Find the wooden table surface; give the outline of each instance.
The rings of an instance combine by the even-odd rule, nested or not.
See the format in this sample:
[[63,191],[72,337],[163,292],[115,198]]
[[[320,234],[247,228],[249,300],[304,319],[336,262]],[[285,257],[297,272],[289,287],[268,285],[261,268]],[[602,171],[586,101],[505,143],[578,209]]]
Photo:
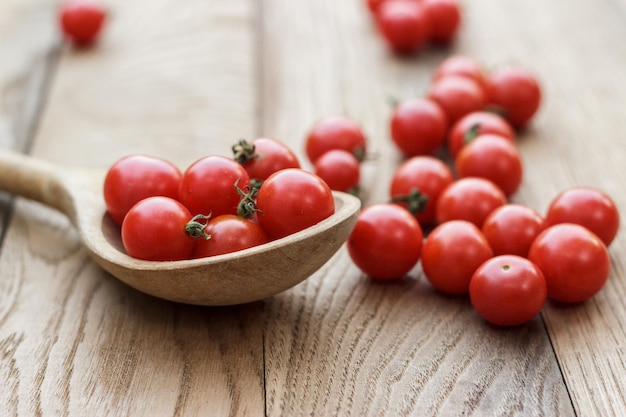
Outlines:
[[[275,297],[247,305],[228,307],[187,306],[152,298],[127,287],[97,267],[82,248],[76,232],[64,216],[36,203],[0,193],[0,414],[4,416],[305,416],[457,415],[626,416],[626,235],[623,229],[610,248],[612,271],[606,287],[590,301],[569,307],[547,303],[541,315],[521,328],[501,329],[484,324],[465,297],[445,297],[432,289],[417,267],[406,279],[385,285],[369,280],[352,263],[344,248],[307,281]],[[240,138],[273,137],[292,145],[306,165],[302,144],[307,131],[320,116],[344,114],[362,123],[376,157],[363,165],[367,202],[384,202],[391,174],[401,159],[388,138],[389,100],[423,96],[437,63],[455,52],[473,57],[490,69],[509,63],[525,66],[539,77],[546,98],[531,126],[518,137],[526,168],[523,185],[513,199],[543,212],[557,192],[576,185],[593,185],[609,193],[621,208],[626,207],[626,133],[626,1],[463,0],[463,26],[455,43],[447,48],[427,48],[412,58],[398,59],[383,45],[361,0],[133,0],[105,0],[111,14],[101,42],[89,50],[76,50],[62,43],[55,23],[58,0],[0,0],[0,147],[35,155],[59,164],[106,168],[123,155],[140,152],[169,158],[182,168],[199,157],[214,153],[229,155],[230,145]]]

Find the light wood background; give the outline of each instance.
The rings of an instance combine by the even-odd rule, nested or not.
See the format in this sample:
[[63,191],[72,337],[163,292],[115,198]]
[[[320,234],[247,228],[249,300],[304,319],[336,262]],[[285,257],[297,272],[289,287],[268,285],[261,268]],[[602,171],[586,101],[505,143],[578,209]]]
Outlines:
[[[0,193],[0,415],[5,416],[374,416],[429,415],[622,416],[626,414],[626,242],[623,229],[610,249],[613,271],[605,289],[587,303],[566,308],[548,303],[540,317],[525,326],[504,330],[486,325],[473,311],[466,297],[445,297],[432,290],[418,268],[398,283],[378,284],[360,274],[343,249],[305,283],[270,299],[242,306],[211,308],[180,305],[146,296],[118,282],[91,262],[66,218],[48,208]],[[423,95],[436,65],[452,52],[470,55],[490,69],[512,62],[536,72],[546,95],[541,110],[519,140],[526,167],[524,184],[513,200],[544,210],[556,192],[575,185],[598,186],[614,197],[620,208],[626,207],[625,165],[626,161],[626,1],[462,0],[464,22],[457,41],[449,48],[428,48],[413,58],[394,58],[382,43],[361,0],[134,0],[103,0],[112,14],[100,43],[90,50],[76,50],[63,45],[56,26],[57,0],[0,0],[0,145],[59,163],[105,168],[122,155],[141,152],[169,158],[182,167],[209,153],[228,154],[230,145],[240,138],[271,136],[291,144],[304,161],[303,138],[315,119],[342,113],[362,123],[376,157],[363,167],[368,202],[385,201],[390,176],[400,159],[388,138],[389,99]]]

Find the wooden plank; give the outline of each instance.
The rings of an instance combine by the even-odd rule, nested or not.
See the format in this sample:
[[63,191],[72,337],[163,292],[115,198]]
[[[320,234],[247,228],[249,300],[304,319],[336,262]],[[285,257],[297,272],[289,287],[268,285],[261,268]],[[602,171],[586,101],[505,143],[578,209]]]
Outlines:
[[[126,287],[95,266],[81,248],[77,235],[62,215],[34,203],[20,200],[17,204],[0,256],[0,375],[4,387],[0,392],[0,415],[263,415],[263,386],[262,303],[230,308],[204,309],[157,300]],[[32,149],[34,154],[57,163],[105,167],[123,155],[139,151],[165,157],[184,167],[190,162],[209,153],[229,154],[230,144],[241,137],[249,137],[256,129],[256,81],[253,50],[254,2],[246,0],[178,3],[167,1],[106,2],[112,15],[101,43],[90,50],[64,49]],[[40,18],[56,19],[50,7]],[[20,17],[16,1],[14,11],[7,19]]]
[[40,98],[50,71],[51,60],[57,45],[57,39],[55,31],[55,22],[49,19],[50,14],[54,12],[54,2],[50,0],[1,0],[0,5],[3,11],[0,17],[0,59],[2,63],[0,67],[0,146],[4,148],[24,148],[35,126],[36,117],[42,102]]
[[[107,166],[120,157],[132,152],[164,155],[183,168],[197,159],[210,153],[230,154],[230,146],[242,137],[250,137],[256,129],[256,81],[253,31],[254,6],[249,0],[237,0],[216,7],[216,2],[199,2],[187,7],[177,7],[168,0],[147,6],[140,2],[124,3],[110,2],[112,16],[108,30],[98,48],[66,52],[58,68],[59,75],[52,87],[51,96],[64,103],[60,106],[48,105],[34,152],[58,163],[79,163],[90,166]],[[67,152],[66,147],[83,146],[86,151],[78,159],[76,154]],[[56,120],[72,120],[70,127]],[[63,147],[54,143],[62,137]]]
[[[539,1],[516,2],[489,2],[489,8],[470,8],[477,21],[488,19],[493,25],[477,25],[475,38],[466,40],[492,65],[512,60],[531,66],[542,80],[546,98],[536,123],[520,140],[528,166],[524,185],[516,199],[545,212],[550,200],[560,191],[578,185],[593,186],[603,190],[613,197],[618,207],[626,207],[623,167],[626,163],[626,154],[623,149],[623,116],[621,110],[626,99],[626,87],[623,82],[626,54],[624,21],[626,10],[619,2],[596,2],[581,0],[568,3],[567,12],[557,5]],[[622,345],[626,334],[626,305],[623,300],[626,290],[624,228],[622,224],[617,239],[611,246],[612,273],[605,288],[590,301],[570,308],[548,302],[543,316],[577,414],[587,416],[624,415],[626,411],[626,367],[626,353]],[[478,48],[496,34],[508,48]]]
[[[267,342],[267,415],[571,415],[575,414],[541,319],[517,329],[501,330],[485,325],[472,310],[467,298],[444,297],[432,290],[417,267],[408,278],[397,283],[378,284],[361,275],[343,250],[322,270],[300,286],[273,299],[269,306]],[[369,202],[385,201],[390,177],[401,158],[389,144],[387,125],[390,110],[388,97],[404,98],[423,95],[437,63],[449,53],[467,53],[490,65],[498,61],[536,62],[510,37],[495,30],[485,34],[487,17],[502,19],[510,12],[490,1],[466,2],[466,23],[458,43],[451,49],[427,49],[414,58],[402,59],[390,55],[377,36],[362,1],[338,2],[329,1],[297,2],[269,0],[264,3],[263,27],[264,63],[263,125],[265,134],[301,143],[313,122],[324,115],[345,114],[362,123],[369,137],[375,159],[364,166]],[[539,135],[545,116],[527,136]],[[534,12],[546,13],[537,3],[530,6]],[[529,199],[527,190],[519,196]]]
[[[524,32],[528,54],[534,48],[537,57],[534,65],[544,81],[547,99],[539,122],[525,145],[526,158],[540,169],[530,169],[526,179],[528,183],[519,199],[532,201],[538,209],[544,210],[557,191],[577,185],[593,186],[602,189],[614,198],[618,208],[626,207],[626,201],[623,168],[626,163],[626,155],[622,143],[624,139],[622,107],[626,97],[626,87],[623,82],[626,62],[626,47],[622,41],[626,36],[623,22],[626,17],[626,9],[617,2],[594,2],[581,0],[569,5],[567,14],[558,6],[541,2],[532,2],[516,10],[517,18],[506,21],[511,32]],[[626,248],[623,223],[617,239],[611,246],[612,273],[605,288],[590,301],[567,308],[550,302],[544,310],[544,318],[577,414],[587,416],[626,415],[626,353],[623,346],[626,334],[626,282],[624,252]],[[523,28],[523,22],[533,18],[532,30]],[[590,22],[595,22],[586,32],[579,29]]]
[[[19,201],[0,254],[0,366],[2,415],[200,415],[460,415],[623,415],[626,410],[623,341],[625,337],[624,231],[611,248],[613,271],[607,287],[590,302],[568,308],[548,303],[541,318],[519,329],[499,330],[486,325],[474,314],[466,298],[443,297],[432,290],[417,267],[406,280],[389,285],[373,283],[359,273],[343,250],[307,282],[262,304],[217,309],[182,306],[145,297],[114,280],[89,262],[66,218],[33,203]],[[369,202],[384,201],[389,178],[400,157],[387,143],[388,97],[402,98],[423,94],[436,64],[449,53],[464,53],[483,61],[489,69],[512,61],[537,72],[547,96],[534,124],[519,137],[527,168],[524,185],[514,199],[543,210],[556,192],[577,184],[595,185],[611,193],[620,207],[626,206],[622,169],[626,155],[621,149],[621,109],[626,97],[622,80],[626,62],[623,2],[573,1],[564,6],[533,0],[521,3],[490,0],[464,1],[465,25],[458,42],[450,49],[427,49],[411,60],[392,57],[380,42],[360,0],[301,2],[266,0],[262,3],[261,39],[252,38],[256,1],[194,2],[183,8],[173,2],[110,2],[114,16],[106,36],[96,50],[78,52],[65,48],[33,149],[36,155],[61,163],[105,166],[130,151],[164,154],[181,165],[209,152],[226,152],[233,139],[263,134],[294,144],[302,158],[304,133],[319,116],[344,113],[363,123],[376,157],[364,166]],[[20,148],[32,130],[47,70],[43,66],[54,47],[51,1],[0,0],[0,94],[1,146]],[[261,57],[261,92],[257,92],[257,57]],[[263,48],[262,55],[252,53],[257,41]]]
[[[54,34],[54,22],[50,22],[48,17],[53,9],[50,1],[35,0],[29,1],[1,0],[0,5],[2,12],[0,19],[0,91],[0,148],[24,149],[28,147],[34,129],[51,66],[54,62],[54,48],[56,41]],[[0,194],[0,243],[13,200],[7,194]]]

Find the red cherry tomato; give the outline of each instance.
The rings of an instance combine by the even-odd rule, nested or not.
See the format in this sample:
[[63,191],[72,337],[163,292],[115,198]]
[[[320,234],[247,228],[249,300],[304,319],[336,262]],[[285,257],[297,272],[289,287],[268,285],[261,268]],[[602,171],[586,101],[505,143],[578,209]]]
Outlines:
[[250,184],[249,178],[246,171],[240,164],[233,160],[222,156],[207,156],[196,161],[187,168],[183,175],[179,192],[180,201],[185,205],[194,216],[198,214],[209,215],[216,217],[223,214],[237,214],[237,210],[241,197],[235,185],[244,191]]
[[336,191],[349,192],[357,195],[360,178],[360,163],[352,153],[342,150],[336,149],[328,152],[317,159],[314,164],[314,173],[326,182],[331,189]]
[[134,204],[145,198],[153,196],[164,196],[177,199],[182,174],[178,168],[170,162],[162,159],[144,155],[129,155],[115,162],[108,170],[104,181],[103,190],[105,203],[108,212],[116,223],[121,225],[126,214]]
[[157,196],[147,198],[140,201],[131,208],[124,219],[121,230],[121,234],[123,245],[129,256],[139,259],[153,261],[172,261],[190,259],[196,243],[195,239],[186,233],[185,228],[192,217],[189,211],[179,201],[166,197]]
[[374,204],[364,208],[358,216],[356,224],[347,241],[347,246],[349,254],[354,263],[366,274],[372,278],[381,280],[396,279],[404,276],[419,262],[422,246],[423,234],[420,226],[416,219],[406,210],[394,204]]
[[505,194],[493,182],[481,178],[467,177],[454,182],[443,190],[439,197],[436,207],[436,217],[439,223],[443,223],[452,220],[466,220],[471,222],[480,228],[489,214],[497,208],[507,203]]
[[587,300],[597,293],[604,285],[608,278],[610,271],[610,260],[607,248],[601,240],[592,232],[580,225],[569,223],[564,223],[548,227],[534,240],[529,253],[529,260],[536,264],[542,271],[546,280],[548,291],[548,297],[554,300],[566,303],[577,303]]
[[516,192],[522,182],[523,170],[521,155],[513,143],[501,137],[491,134],[485,134],[477,137],[461,149],[456,158],[454,164],[459,178],[472,177],[478,177],[488,179],[498,186],[508,197]]
[[258,222],[272,238],[280,238],[302,230],[316,224],[332,215],[335,208],[332,192],[326,183],[320,178],[314,174],[300,169],[284,169],[273,174],[265,180],[257,195]]
[[439,225],[429,234],[424,244],[422,255],[422,266],[424,274],[430,283],[438,290],[448,294],[463,294],[468,292],[471,278],[475,270],[484,262],[491,258],[493,254],[487,241],[480,230],[472,223],[461,220],[456,220]]
[[449,123],[452,124],[462,117],[473,112],[483,110],[487,103],[487,99],[484,89],[476,82],[469,78],[460,76],[447,76],[434,81],[427,93],[427,97],[438,103],[444,111],[448,118]]
[[433,81],[435,81],[448,76],[459,76],[469,78],[478,83],[481,88],[486,89],[487,85],[487,80],[484,69],[482,67],[477,61],[469,57],[462,55],[452,55],[441,62],[434,71]]
[[494,113],[483,111],[469,113],[452,125],[448,134],[447,142],[448,150],[452,157],[455,159],[462,147],[480,135],[487,134],[493,134],[506,139],[515,144],[515,132],[510,124],[502,117]]
[[427,43],[430,32],[430,23],[424,7],[421,1],[407,0],[387,0],[379,6],[375,15],[377,26],[382,36],[393,51],[403,54],[412,53],[420,49]]
[[436,222],[435,209],[438,199],[442,191],[453,182],[453,176],[447,165],[437,158],[428,156],[416,156],[403,162],[394,173],[389,190],[392,201],[397,202],[414,214],[421,226],[431,226]]
[[444,142],[448,124],[447,116],[438,104],[431,100],[418,98],[405,101],[395,108],[392,115],[390,125],[391,136],[394,143],[401,152],[406,156],[426,155],[431,153],[438,149]]
[[539,314],[545,303],[547,291],[546,282],[540,269],[527,259],[513,255],[502,255],[491,259],[482,264],[474,273],[470,283],[469,293],[472,305],[481,317],[490,323],[499,326],[516,326],[524,324],[530,321]]
[[208,238],[198,238],[192,258],[198,258],[207,257],[230,253],[246,249],[267,243],[271,240],[259,224],[251,220],[234,215],[226,214],[210,219],[207,224],[204,230]]
[[534,240],[546,227],[546,223],[543,217],[533,209],[529,207],[517,204],[507,204],[494,210],[487,218],[483,224],[482,231],[486,238],[495,255],[504,255],[506,254],[515,255],[527,258],[531,246]]
[[541,98],[541,89],[536,77],[524,69],[517,67],[510,66],[493,71],[488,78],[488,84],[487,93],[489,105],[493,106],[517,129],[523,128],[532,118],[540,106]]
[[233,146],[234,159],[242,165],[247,172],[250,179],[253,180],[262,181],[278,170],[289,168],[300,168],[300,164],[298,159],[294,152],[286,145],[274,139],[268,138],[257,138],[250,143],[244,140]]
[[461,22],[461,11],[459,5],[456,0],[423,0],[423,4],[430,22],[430,32],[429,39],[431,42],[445,44],[450,43],[457,35]]
[[614,239],[618,232],[619,226],[619,212],[613,200],[607,195],[601,191],[596,189],[585,187],[576,187],[562,192],[551,202],[547,212],[546,219],[548,225],[552,225],[562,223],[573,223],[581,225],[593,232],[603,241],[606,246],[609,246]]
[[106,12],[100,4],[87,0],[70,0],[62,4],[59,14],[59,19],[62,32],[73,43],[80,46],[85,46],[96,41],[100,33],[106,17]]
[[323,154],[334,149],[341,149],[353,153],[360,162],[365,156],[367,145],[367,140],[362,129],[357,123],[350,119],[345,117],[329,117],[319,121],[313,126],[306,139],[306,153],[309,159],[312,163]]

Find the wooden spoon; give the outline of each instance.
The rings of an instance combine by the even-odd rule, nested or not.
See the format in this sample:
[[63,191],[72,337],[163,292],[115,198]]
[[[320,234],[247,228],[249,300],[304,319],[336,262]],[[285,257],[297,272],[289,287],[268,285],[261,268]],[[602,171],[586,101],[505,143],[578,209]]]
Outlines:
[[334,192],[335,214],[316,225],[287,237],[256,247],[233,253],[207,258],[184,261],[164,262],[145,261],[132,258],[125,253],[121,241],[120,229],[106,213],[102,190],[105,171],[59,167],[42,160],[6,151],[0,151],[0,190],[41,202],[64,213],[77,229],[84,244],[94,261],[118,279],[142,292],[171,301],[201,305],[235,305],[262,299],[283,291],[303,281],[327,262],[342,245],[353,228],[360,206],[360,200],[346,193]]

